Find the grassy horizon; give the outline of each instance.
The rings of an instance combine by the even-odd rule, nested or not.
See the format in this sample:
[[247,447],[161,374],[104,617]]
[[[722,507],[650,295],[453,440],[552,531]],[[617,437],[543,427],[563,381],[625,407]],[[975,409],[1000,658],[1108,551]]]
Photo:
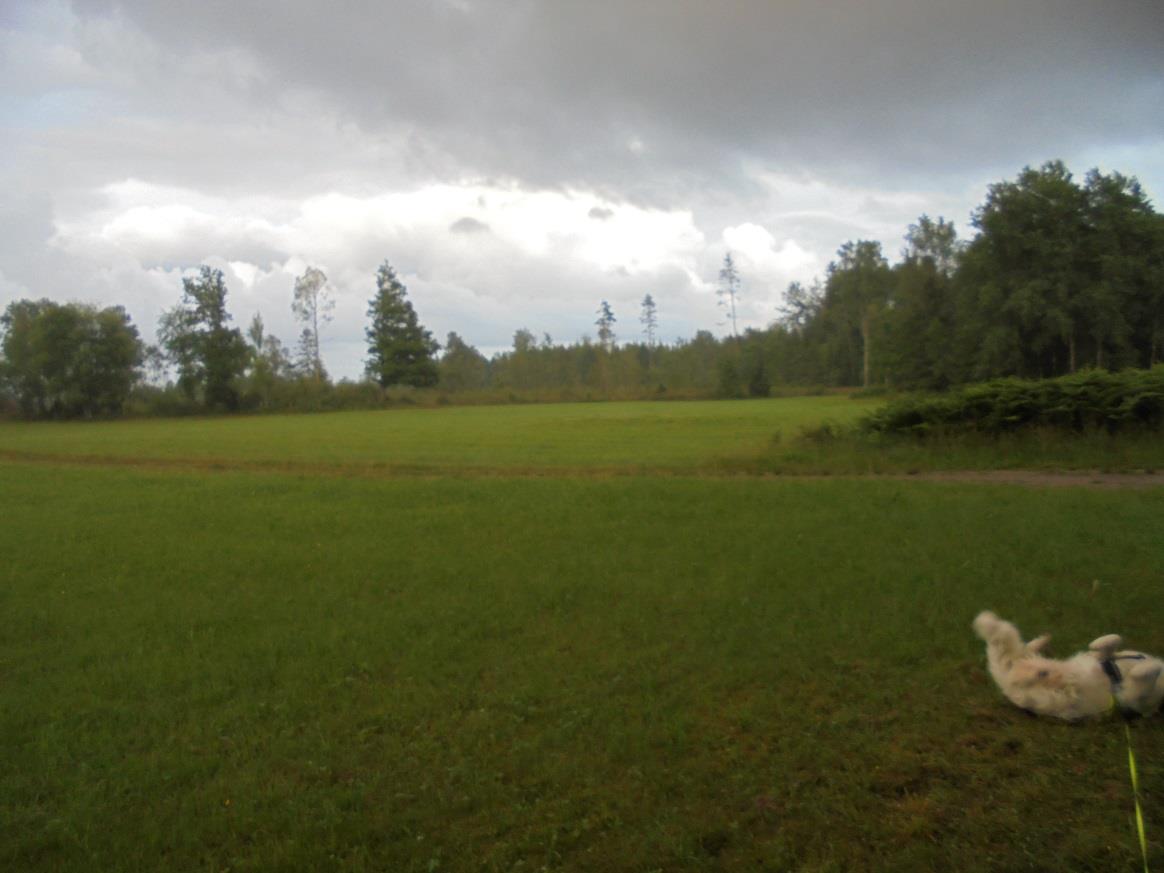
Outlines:
[[831,395],[760,400],[686,401],[642,401],[416,408],[371,411],[84,422],[0,422],[0,457],[23,460],[269,470],[304,474],[473,475],[699,474],[709,475],[906,473],[945,470],[1033,469],[1097,469],[1107,471],[1164,470],[1164,437],[1157,433],[1065,434],[1047,430],[997,437],[966,435],[926,438],[862,435],[853,427],[860,417],[880,407],[882,400]]
[[841,396],[740,401],[656,401],[443,407],[331,413],[81,422],[0,422],[0,452],[46,456],[76,456],[354,467],[391,466],[432,469],[485,469],[503,472],[507,469],[589,467],[692,469],[723,457],[751,457],[764,450],[777,432],[791,434],[826,419],[847,424],[878,401],[857,401]]

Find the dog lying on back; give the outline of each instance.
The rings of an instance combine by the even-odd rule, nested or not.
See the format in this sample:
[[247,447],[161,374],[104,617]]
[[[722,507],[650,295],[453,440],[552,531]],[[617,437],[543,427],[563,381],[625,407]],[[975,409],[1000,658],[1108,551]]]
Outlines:
[[983,611],[973,621],[974,632],[985,641],[989,671],[1001,691],[1013,703],[1028,712],[1072,721],[1105,714],[1117,706],[1126,717],[1147,716],[1158,710],[1164,698],[1164,661],[1140,652],[1119,650],[1123,640],[1115,634],[1100,637],[1091,643],[1088,650],[1065,660],[1054,660],[1040,654],[1050,638],[1047,634],[1025,643],[1017,628],[991,612]]

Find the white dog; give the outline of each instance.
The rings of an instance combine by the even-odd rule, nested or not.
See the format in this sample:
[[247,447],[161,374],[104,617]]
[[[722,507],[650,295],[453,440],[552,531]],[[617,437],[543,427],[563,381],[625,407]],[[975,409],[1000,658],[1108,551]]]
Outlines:
[[986,643],[989,671],[1004,695],[1017,706],[1035,714],[1074,720],[1105,714],[1117,706],[1126,717],[1151,715],[1164,700],[1164,661],[1139,652],[1118,650],[1123,639],[1113,634],[1094,639],[1087,650],[1062,661],[1050,659],[1040,654],[1050,638],[1046,634],[1024,644],[1016,626],[985,610],[973,622],[974,630]]

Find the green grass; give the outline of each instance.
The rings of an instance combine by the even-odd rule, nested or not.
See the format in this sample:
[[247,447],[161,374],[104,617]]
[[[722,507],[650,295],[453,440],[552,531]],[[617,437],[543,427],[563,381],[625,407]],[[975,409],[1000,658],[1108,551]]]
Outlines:
[[722,457],[750,457],[763,450],[778,431],[790,436],[825,419],[851,423],[877,401],[854,401],[840,395],[759,401],[591,403],[470,407],[191,419],[155,419],[90,423],[0,423],[0,452],[51,455],[255,464],[351,467],[391,467],[434,470],[485,469],[496,471],[574,467],[629,469],[689,469]]
[[1164,470],[1164,436],[1148,433],[1069,435],[1046,430],[1000,436],[960,435],[919,439],[859,434],[853,424],[884,401],[835,395],[743,401],[632,402],[426,408],[366,412],[58,423],[0,422],[0,457],[208,468],[265,469],[305,474],[442,475],[699,473],[704,474],[855,474],[920,472],[937,470],[1032,469]]
[[719,470],[750,473],[799,474],[893,474],[942,471],[1027,470],[1037,471],[1096,470],[1107,472],[1164,472],[1164,434],[1147,432],[1112,434],[1093,432],[1073,435],[1047,429],[997,436],[970,434],[935,436],[920,439],[910,436],[889,436],[858,433],[843,425],[831,430],[812,429],[789,440],[777,440],[755,455],[722,458],[716,466]]
[[[365,477],[364,469],[399,458],[455,472],[487,461],[458,410],[194,421],[0,428],[3,448],[55,455],[216,459],[220,470],[0,461],[0,615],[0,869],[40,871],[271,870],[1129,870],[1139,869],[1122,730],[1115,722],[1070,726],[1026,717],[992,688],[970,620],[991,607],[1032,635],[1050,629],[1064,654],[1111,630],[1147,651],[1164,652],[1164,489],[1119,492],[874,480],[635,475],[577,476],[577,469],[639,468],[632,441],[653,465],[701,472],[735,442],[756,441],[790,408],[773,403],[657,404],[659,420],[641,422],[632,405],[495,409],[477,422],[499,460],[496,476]],[[1164,863],[1164,734],[1155,720],[1133,725],[1154,867]],[[530,466],[522,447],[544,432],[554,448],[542,465],[571,475],[505,476]],[[287,469],[233,469],[255,461],[292,462]],[[351,475],[313,475],[317,465]]]

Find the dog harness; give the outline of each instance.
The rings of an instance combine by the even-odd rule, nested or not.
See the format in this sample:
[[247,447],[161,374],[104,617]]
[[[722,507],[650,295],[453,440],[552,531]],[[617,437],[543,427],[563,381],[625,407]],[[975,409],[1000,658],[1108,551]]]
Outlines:
[[1101,659],[1100,664],[1111,685],[1112,703],[1113,710],[1118,708],[1125,720],[1138,718],[1140,713],[1134,709],[1121,707],[1118,703],[1117,692],[1122,683],[1123,676],[1116,661],[1123,660],[1131,660],[1136,661],[1145,659],[1145,655],[1141,653],[1135,653]]
[[1100,663],[1103,670],[1108,677],[1112,685],[1113,691],[1122,683],[1122,674],[1118,666],[1115,662],[1119,660],[1142,660],[1147,656],[1137,653],[1110,657],[1112,658],[1103,659]]

